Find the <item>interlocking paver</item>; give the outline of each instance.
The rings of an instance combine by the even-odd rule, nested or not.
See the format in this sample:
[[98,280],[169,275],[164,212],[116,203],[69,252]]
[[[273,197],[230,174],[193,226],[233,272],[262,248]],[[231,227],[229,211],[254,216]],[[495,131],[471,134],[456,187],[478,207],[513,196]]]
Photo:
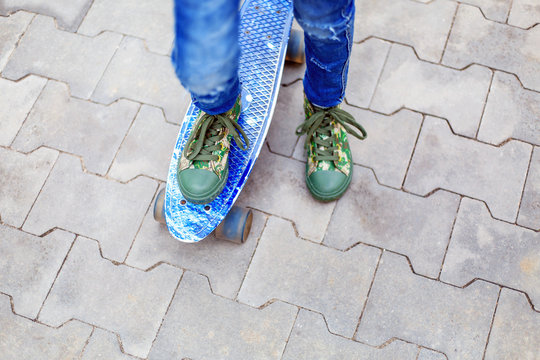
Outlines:
[[535,147],[532,157],[523,196],[517,221],[518,224],[537,230],[540,230],[540,147]]
[[89,98],[97,84],[123,35],[107,32],[92,38],[63,31],[56,29],[53,18],[38,15],[28,28],[19,45],[13,53],[3,72],[3,76],[9,79],[17,80],[28,74],[36,74],[66,82],[70,85],[71,95],[82,98]]
[[135,359],[135,358],[122,352],[116,335],[96,327],[87,345],[84,350],[81,360],[94,360],[98,359],[117,360],[124,360]]
[[18,314],[31,318],[35,318],[52,284],[75,237],[74,235],[60,230],[56,230],[42,238],[34,236],[6,226],[0,225],[0,264],[0,291],[11,296],[14,304],[14,311]]
[[533,144],[540,145],[540,93],[523,89],[518,80],[515,76],[497,71],[495,74],[478,134],[478,139],[487,142],[497,145],[510,138],[519,139]]
[[259,310],[212,294],[207,279],[203,276],[186,271],[181,281],[180,286],[167,313],[162,326],[150,354],[149,359],[182,359],[186,358],[199,359],[280,359],[297,312],[297,308],[288,304],[277,302]]
[[298,137],[295,133],[296,128],[301,125],[305,118],[303,106],[304,98],[303,87],[302,82],[299,81],[286,87],[281,87],[271,125],[268,131],[267,140],[268,145],[272,152],[286,156],[292,156]]
[[79,29],[77,33],[94,36],[103,31],[113,31],[144,39],[150,51],[166,55],[170,52],[174,36],[173,28],[174,24],[173,13],[173,0],[162,0],[149,2],[145,1],[134,2],[130,0],[95,0]]
[[348,103],[355,106],[368,107],[372,98],[379,78],[381,73],[389,51],[391,43],[379,39],[371,38],[360,44],[353,44],[352,48],[347,87],[346,92],[346,98]]
[[529,30],[525,30],[487,20],[482,15],[480,9],[462,4],[459,8],[443,59],[443,63],[452,67],[461,68],[473,63],[477,63],[516,74],[526,88],[540,91],[540,51],[538,51],[538,43],[540,43],[540,27],[535,27]]
[[483,14],[487,19],[505,23],[511,8],[513,2],[518,0],[466,0],[461,3],[472,5],[480,8]]
[[39,95],[46,83],[46,79],[34,76],[29,76],[17,82],[13,82],[5,79],[0,78],[0,94],[3,94],[0,98],[0,108],[3,110],[0,113],[0,145],[9,146],[15,137]]
[[162,261],[206,275],[209,279],[214,293],[231,299],[235,298],[242,282],[266,220],[265,216],[261,213],[255,212],[250,235],[244,244],[240,245],[225,241],[221,241],[211,236],[196,244],[183,243],[173,238],[169,233],[166,227],[156,222],[153,218],[152,211],[149,211],[137,236],[127,259],[125,263],[142,269],[146,269]]
[[423,348],[422,348],[418,356],[417,360],[447,360],[448,358],[442,353],[433,351]]
[[426,117],[422,128],[417,146],[405,182],[405,188],[414,193],[422,195],[427,194],[431,191],[440,188],[452,191],[485,201],[494,217],[511,222],[515,221],[532,149],[531,145],[518,141],[511,141],[500,147],[493,146],[457,136],[452,134],[446,121],[432,117]]
[[74,359],[78,357],[83,349],[85,343],[92,331],[92,327],[77,321],[71,321],[56,329],[43,325],[13,314],[10,305],[10,301],[8,297],[0,294],[0,358],[5,359],[30,360],[41,359]]
[[27,155],[14,151],[0,147],[0,186],[0,218],[3,223],[17,227],[21,227],[26,217],[38,195],[58,156],[58,152],[47,148],[41,148]]
[[120,149],[116,156],[109,172],[109,176],[123,181],[127,181],[137,176],[142,174],[165,181],[167,177],[169,164],[172,151],[174,149],[179,129],[177,125],[166,123],[163,113],[160,109],[143,104]]
[[284,85],[288,85],[298,80],[303,79],[306,69],[305,63],[302,64],[286,62],[284,68],[282,75],[281,84]]
[[508,20],[509,24],[524,28],[529,28],[539,23],[540,23],[540,4],[535,0],[513,0],[512,7]]
[[285,351],[283,360],[297,360],[304,359],[308,360],[317,359],[364,359],[377,360],[398,359],[405,360],[409,359],[413,360],[417,360],[418,347],[412,344],[397,340],[393,341],[382,348],[376,348],[329,333],[322,315],[301,309],[299,313]]
[[479,280],[464,289],[458,288],[415,275],[411,272],[405,257],[384,251],[356,336],[357,340],[373,345],[379,345],[395,337],[434,349],[445,353],[450,360],[480,359],[483,353],[500,287]]
[[176,76],[169,57],[152,53],[146,50],[143,40],[125,36],[91,98],[96,101],[108,104],[120,98],[127,98],[151,105],[161,107],[164,111],[166,117],[169,122],[180,123],[182,120],[190,100],[189,95],[181,85]]
[[401,188],[422,122],[422,115],[408,110],[403,110],[391,116],[387,116],[345,105],[342,108],[350,113],[368,131],[368,137],[362,141],[350,135],[348,136],[353,158],[353,162],[373,169],[380,183],[397,188]]
[[[344,250],[359,242],[385,248],[408,256],[416,273],[422,274],[434,278],[438,277],[458,207],[459,201],[459,196],[445,191],[439,191],[426,198],[387,188],[379,185],[370,170],[355,166],[355,174],[347,194],[338,203],[334,212],[323,243],[329,246]],[[350,214],[354,214],[355,221],[351,221]]]
[[34,15],[27,12],[21,11],[6,17],[0,17],[0,73],[6,64],[20,37],[26,29]]
[[54,17],[60,28],[71,31],[75,31],[79,25],[91,4],[92,4],[92,0],[58,0],[52,1],[32,0],[3,0],[0,4],[0,14],[9,14],[18,10],[24,10]]
[[41,234],[54,227],[58,227],[99,240],[104,257],[121,262],[125,257],[157,187],[157,183],[151,179],[140,177],[126,184],[120,183],[83,172],[78,158],[62,153],[53,169],[24,226],[23,230],[36,234]]
[[297,237],[290,222],[271,216],[264,231],[238,296],[239,301],[255,306],[260,306],[272,299],[279,299],[322,313],[325,317],[331,332],[346,336],[352,336],[368,292],[380,253],[378,249],[360,245],[346,252],[338,251]]
[[164,316],[181,276],[181,270],[163,264],[149,272],[145,272],[122,265],[118,266],[101,257],[97,242],[82,237],[78,237],[43,307],[38,319],[44,323],[56,326],[69,319],[74,318],[115,332],[120,335],[125,352],[140,357],[146,357]]
[[540,308],[540,233],[501,221],[493,219],[482,202],[466,198],[462,200],[441,275],[441,280],[450,283],[461,286],[476,278],[485,279],[506,286],[525,291],[530,297],[534,305]]
[[478,128],[492,75],[489,69],[478,66],[473,66],[463,71],[456,70],[418,60],[411,48],[393,44],[389,56],[373,98],[370,108],[385,113],[391,113],[403,107],[409,108],[448,119],[455,133],[474,138]]
[[335,204],[329,203],[324,204],[317,201],[311,196],[305,184],[305,164],[294,159],[286,158],[271,153],[264,147],[242,193],[244,203],[256,209],[292,220],[295,224],[300,236],[318,242],[322,240]]
[[456,9],[457,3],[445,0],[434,0],[428,4],[407,0],[362,0],[356,2],[355,39],[357,41],[374,36],[395,42],[407,44],[415,48],[421,59],[439,63]]
[[70,97],[67,84],[49,80],[12,145],[16,149],[23,152],[28,152],[42,145],[82,156],[87,170],[104,176],[107,171],[139,107],[137,103],[126,100],[121,100],[109,106],[102,105]]
[[540,353],[540,313],[533,311],[524,295],[520,293],[504,288],[501,292],[486,352],[485,359],[490,360],[500,359],[501,360],[511,359],[536,360]]

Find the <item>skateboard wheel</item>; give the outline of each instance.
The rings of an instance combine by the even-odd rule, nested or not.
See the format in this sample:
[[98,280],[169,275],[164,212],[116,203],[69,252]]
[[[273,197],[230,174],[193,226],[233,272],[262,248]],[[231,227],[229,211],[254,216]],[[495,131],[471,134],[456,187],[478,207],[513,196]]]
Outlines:
[[160,223],[165,224],[166,224],[166,221],[164,211],[165,189],[161,189],[158,194],[155,200],[154,207],[153,215],[155,220]]
[[305,52],[304,35],[303,31],[299,30],[293,29],[290,34],[288,44],[286,56],[286,60],[300,64],[305,62]]
[[245,242],[250,232],[252,223],[253,215],[251,210],[241,207],[233,206],[227,215],[217,228],[216,227],[215,234],[216,238],[229,241],[234,242],[239,244]]

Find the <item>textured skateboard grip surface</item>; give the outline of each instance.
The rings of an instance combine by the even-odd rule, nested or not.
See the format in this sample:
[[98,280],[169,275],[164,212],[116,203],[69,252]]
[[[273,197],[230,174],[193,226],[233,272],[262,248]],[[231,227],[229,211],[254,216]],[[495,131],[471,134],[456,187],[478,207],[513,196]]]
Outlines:
[[240,150],[233,140],[229,160],[229,177],[223,192],[209,205],[197,205],[186,202],[179,189],[177,178],[177,164],[198,113],[194,105],[190,105],[181,127],[169,169],[165,202],[165,214],[169,233],[179,240],[187,242],[196,242],[209,235],[228,213],[243,187],[261,150],[270,123],[278,92],[288,38],[292,22],[292,0],[246,0],[242,6],[239,36],[241,51],[239,74],[242,90],[242,113],[238,122],[249,138],[250,146],[247,151]]

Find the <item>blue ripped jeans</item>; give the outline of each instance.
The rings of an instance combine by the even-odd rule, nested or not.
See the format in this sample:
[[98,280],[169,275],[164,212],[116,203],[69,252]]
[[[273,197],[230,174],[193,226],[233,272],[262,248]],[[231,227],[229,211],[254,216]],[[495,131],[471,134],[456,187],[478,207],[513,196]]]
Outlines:
[[[239,0],[175,0],[175,28],[176,36],[172,59],[178,77],[185,88],[190,91],[194,104],[209,114],[218,114],[229,110],[233,105],[240,91],[238,72],[240,50],[238,43],[239,15],[238,10]],[[340,103],[344,100],[350,54],[353,38],[354,10],[354,0],[294,0],[294,14],[305,33],[305,49],[307,66],[304,81],[304,90],[308,100],[319,107],[331,107]]]

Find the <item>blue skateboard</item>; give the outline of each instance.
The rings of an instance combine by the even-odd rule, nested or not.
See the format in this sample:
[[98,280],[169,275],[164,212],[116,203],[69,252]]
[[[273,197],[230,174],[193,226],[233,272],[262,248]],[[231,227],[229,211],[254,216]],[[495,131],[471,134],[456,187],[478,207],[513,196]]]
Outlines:
[[157,221],[166,224],[171,235],[178,240],[185,242],[198,242],[213,232],[218,238],[239,243],[244,242],[250,231],[252,219],[251,210],[233,206],[250,174],[263,145],[272,117],[277,98],[285,58],[298,62],[303,62],[303,34],[298,31],[290,32],[293,18],[292,0],[245,0],[240,11],[240,32],[239,39],[241,50],[239,73],[242,91],[242,111],[238,122],[249,138],[250,147],[243,152],[233,141],[229,158],[229,173],[228,180],[222,193],[211,203],[204,205],[199,205],[188,202],[180,192],[177,176],[177,164],[186,143],[199,111],[194,105],[190,104],[182,124],[171,160],[166,187],[157,195],[154,207],[154,217]]

